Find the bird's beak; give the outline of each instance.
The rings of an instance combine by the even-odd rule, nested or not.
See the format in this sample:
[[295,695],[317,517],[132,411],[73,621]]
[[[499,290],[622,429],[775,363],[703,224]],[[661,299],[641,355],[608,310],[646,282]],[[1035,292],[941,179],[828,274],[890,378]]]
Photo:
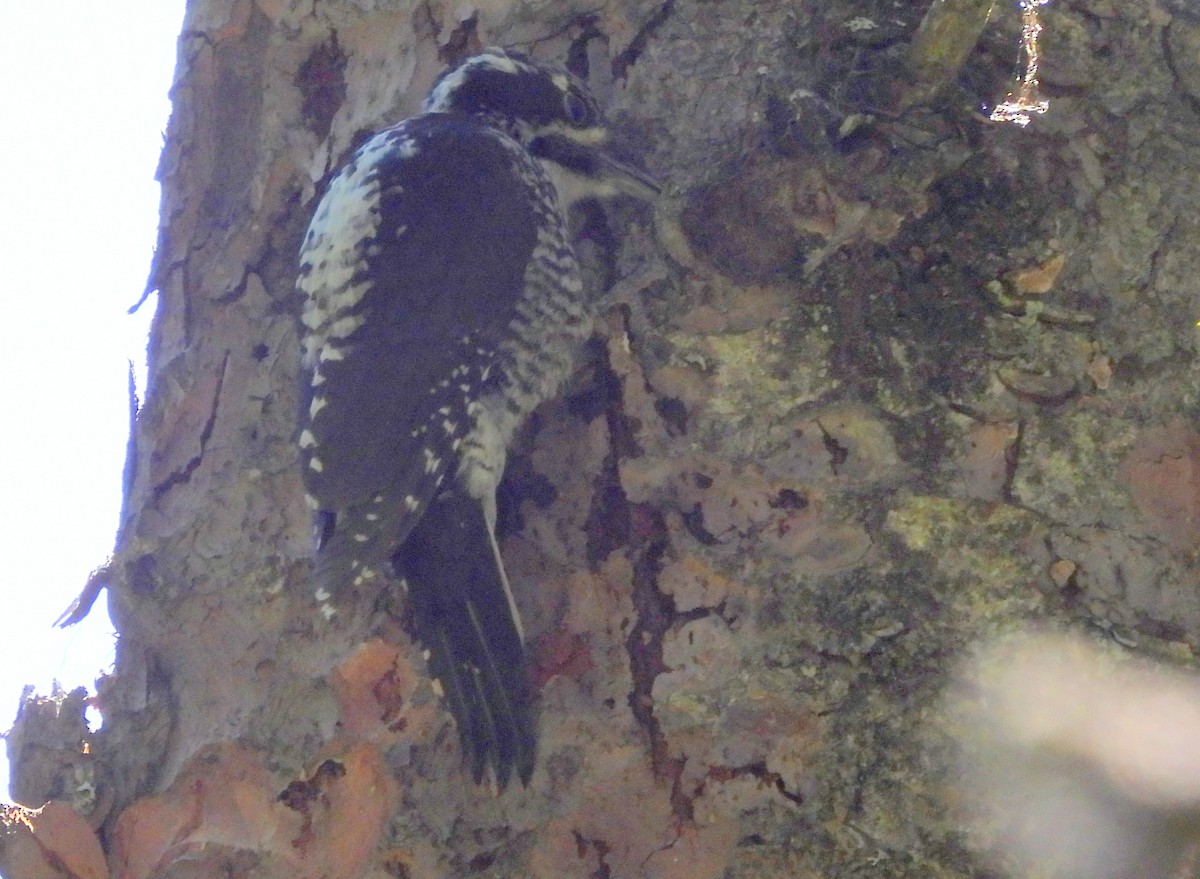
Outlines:
[[605,198],[623,194],[650,202],[658,197],[661,187],[648,173],[626,158],[627,154],[620,144],[608,140],[607,133],[596,128],[584,132],[553,131],[535,138],[529,144],[529,151],[537,157],[555,180],[560,198],[567,207],[585,198]]
[[603,165],[605,178],[620,193],[645,201],[654,201],[661,193],[661,185],[646,171],[618,158],[607,151],[600,150],[599,161]]

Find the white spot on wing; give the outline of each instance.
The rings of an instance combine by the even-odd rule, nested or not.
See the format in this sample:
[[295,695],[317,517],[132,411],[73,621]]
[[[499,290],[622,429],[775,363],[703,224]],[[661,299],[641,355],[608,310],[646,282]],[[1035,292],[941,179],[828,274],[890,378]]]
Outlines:
[[[328,337],[342,339],[347,338],[366,322],[362,316],[350,314],[335,321],[327,329]],[[338,357],[327,356],[326,351],[322,351],[321,360],[341,359],[340,352]],[[326,349],[332,353],[333,349]]]
[[300,275],[296,286],[308,297],[301,319],[308,332],[304,341],[304,362],[310,369],[321,359],[335,359],[337,355],[323,350],[329,339],[346,336],[345,326],[337,324],[363,299],[371,285],[360,281],[368,259],[380,249],[380,164],[390,158],[412,156],[418,149],[402,124],[370,138],[331,182],[317,209],[306,233],[300,257]]

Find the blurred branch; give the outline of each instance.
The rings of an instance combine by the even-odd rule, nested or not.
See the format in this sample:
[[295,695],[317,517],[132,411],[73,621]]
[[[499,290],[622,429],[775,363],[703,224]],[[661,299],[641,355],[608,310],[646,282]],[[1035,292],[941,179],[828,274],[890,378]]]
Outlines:
[[1192,875],[1200,835],[1200,680],[1169,668],[1142,663],[1112,649],[1106,651],[1090,642],[1063,636],[1042,635],[1013,638],[985,648],[962,677],[965,685],[951,704],[962,754],[959,800],[971,814],[977,846],[1029,871],[1024,875],[1087,879],[1171,879]]

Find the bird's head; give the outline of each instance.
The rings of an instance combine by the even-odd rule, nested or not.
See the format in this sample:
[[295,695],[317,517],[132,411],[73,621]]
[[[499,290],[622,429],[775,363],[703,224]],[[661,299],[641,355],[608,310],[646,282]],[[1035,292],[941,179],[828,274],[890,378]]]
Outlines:
[[627,195],[644,200],[654,200],[661,190],[650,175],[615,155],[605,119],[593,95],[582,81],[565,70],[540,63],[521,53],[491,47],[440,75],[423,105],[423,112],[462,114],[482,119],[512,135],[540,162],[552,179],[561,199],[568,205],[584,198]]

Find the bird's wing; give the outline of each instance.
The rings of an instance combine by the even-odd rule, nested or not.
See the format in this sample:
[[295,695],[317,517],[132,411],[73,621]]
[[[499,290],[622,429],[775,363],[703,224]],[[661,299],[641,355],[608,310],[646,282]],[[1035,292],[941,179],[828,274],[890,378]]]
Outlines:
[[317,586],[331,594],[367,569],[379,573],[456,466],[456,449],[471,427],[466,406],[502,378],[494,369],[498,341],[513,318],[542,218],[533,207],[539,169],[501,134],[468,120],[435,114],[410,120],[371,138],[332,183],[318,208],[301,253],[300,289],[309,296],[303,320],[312,340],[306,352],[301,436],[307,492],[318,513]]

